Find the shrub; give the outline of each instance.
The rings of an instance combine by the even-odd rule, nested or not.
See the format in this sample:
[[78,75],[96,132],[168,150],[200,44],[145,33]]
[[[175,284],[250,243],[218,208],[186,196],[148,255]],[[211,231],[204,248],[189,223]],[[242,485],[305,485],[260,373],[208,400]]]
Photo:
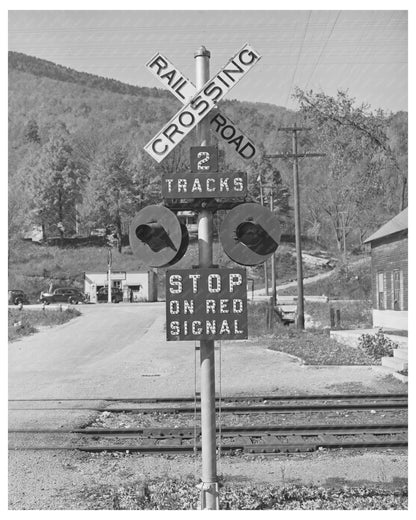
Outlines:
[[380,360],[384,356],[393,356],[393,350],[398,347],[398,345],[385,336],[381,328],[375,335],[371,334],[362,334],[359,339],[359,348],[365,352],[370,357],[375,360]]

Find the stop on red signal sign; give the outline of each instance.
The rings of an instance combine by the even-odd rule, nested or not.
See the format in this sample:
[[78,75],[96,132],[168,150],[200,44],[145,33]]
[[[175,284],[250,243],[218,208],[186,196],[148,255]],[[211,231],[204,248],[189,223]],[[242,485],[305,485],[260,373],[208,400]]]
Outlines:
[[166,310],[167,322],[166,329],[168,341],[181,340],[206,340],[247,339],[248,335],[247,318],[247,300],[246,277],[245,269],[239,268],[232,269],[220,268],[200,268],[196,269],[170,270],[166,272]]

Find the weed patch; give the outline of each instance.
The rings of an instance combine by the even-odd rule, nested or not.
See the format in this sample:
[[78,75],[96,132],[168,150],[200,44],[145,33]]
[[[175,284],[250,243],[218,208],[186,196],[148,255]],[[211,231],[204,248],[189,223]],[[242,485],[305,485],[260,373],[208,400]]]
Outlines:
[[[220,510],[296,510],[301,509],[314,510],[319,509],[332,510],[336,509],[351,510],[357,509],[394,510],[407,509],[407,486],[396,490],[390,490],[377,487],[358,487],[326,488],[318,486],[289,485],[281,487],[265,484],[256,485],[243,483],[220,483]],[[137,482],[124,486],[112,487],[104,486],[94,489],[86,489],[80,493],[88,502],[88,509],[141,510],[199,510],[199,492],[194,478],[189,477],[182,479],[174,479],[154,480],[147,483]]]
[[306,365],[375,365],[374,360],[364,352],[358,349],[342,345],[330,337],[327,332],[318,330],[312,331],[300,331],[291,326],[290,328],[273,334],[273,338],[269,340],[269,349],[293,355],[302,359]]
[[56,326],[67,322],[81,314],[77,309],[69,308],[63,311],[57,310],[28,310],[8,309],[8,338],[10,342],[24,336],[37,332],[37,326]]

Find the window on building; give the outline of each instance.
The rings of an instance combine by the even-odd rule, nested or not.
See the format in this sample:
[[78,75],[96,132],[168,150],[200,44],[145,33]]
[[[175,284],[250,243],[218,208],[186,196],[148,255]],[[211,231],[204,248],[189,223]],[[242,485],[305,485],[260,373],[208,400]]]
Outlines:
[[384,273],[378,273],[377,286],[378,295],[377,296],[378,305],[378,309],[384,309],[385,307],[385,296],[384,277]]
[[401,310],[401,284],[400,280],[401,278],[400,274],[400,270],[394,270],[393,273],[393,309],[396,310]]

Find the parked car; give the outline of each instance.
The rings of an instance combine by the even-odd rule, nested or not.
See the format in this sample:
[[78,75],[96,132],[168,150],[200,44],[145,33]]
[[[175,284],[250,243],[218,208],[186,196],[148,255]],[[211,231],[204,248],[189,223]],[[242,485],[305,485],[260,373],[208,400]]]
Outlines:
[[46,292],[42,292],[39,299],[41,303],[45,303],[47,305],[51,303],[64,303],[77,304],[85,301],[85,296],[80,290],[75,288],[64,287],[62,288],[57,288],[50,293]]
[[19,305],[20,303],[24,304],[28,304],[30,303],[28,298],[25,293],[21,290],[14,289],[8,291],[8,304],[10,304]]
[[[112,303],[118,303],[123,301],[123,291],[120,289],[116,288],[112,288],[111,291],[111,299]],[[101,287],[97,292],[97,302],[108,302],[108,287]]]

